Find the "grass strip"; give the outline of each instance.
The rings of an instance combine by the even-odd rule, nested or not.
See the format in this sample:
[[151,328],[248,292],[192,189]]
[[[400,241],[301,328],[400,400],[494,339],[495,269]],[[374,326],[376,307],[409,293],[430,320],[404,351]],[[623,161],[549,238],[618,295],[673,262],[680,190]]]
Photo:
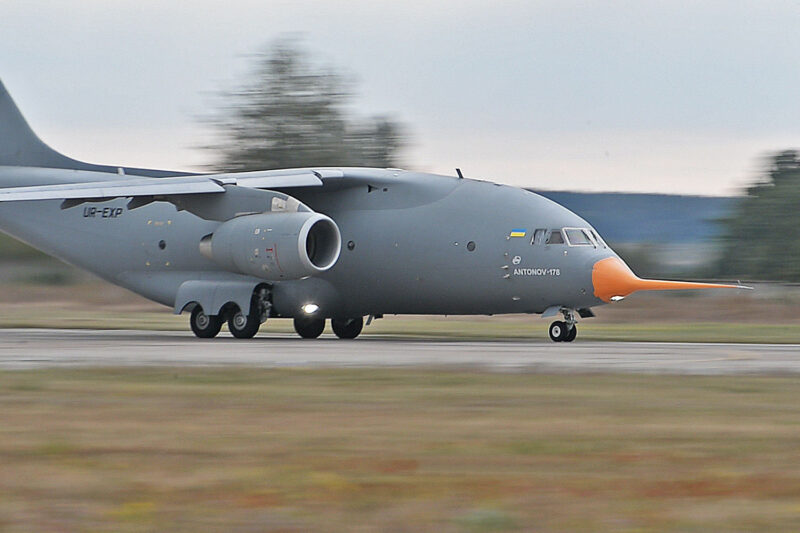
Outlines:
[[797,531],[800,524],[800,404],[800,382],[793,378],[511,374],[417,369],[336,370],[164,369],[80,369],[0,372],[0,528],[4,531],[418,531]]

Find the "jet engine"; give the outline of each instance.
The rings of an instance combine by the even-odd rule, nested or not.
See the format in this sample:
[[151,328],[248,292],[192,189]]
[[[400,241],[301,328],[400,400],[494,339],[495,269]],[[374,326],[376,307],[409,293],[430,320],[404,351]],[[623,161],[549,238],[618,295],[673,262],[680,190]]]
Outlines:
[[204,236],[199,245],[202,254],[227,270],[272,281],[298,279],[319,274],[331,268],[339,258],[341,247],[341,236],[337,225],[331,218],[315,212],[293,212],[289,213],[266,213],[236,217],[223,223],[211,234]]

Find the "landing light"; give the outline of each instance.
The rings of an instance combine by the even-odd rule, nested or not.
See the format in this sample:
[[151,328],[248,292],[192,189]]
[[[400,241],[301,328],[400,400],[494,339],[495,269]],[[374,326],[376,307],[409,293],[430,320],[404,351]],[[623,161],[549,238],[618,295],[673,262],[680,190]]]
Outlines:
[[303,306],[302,309],[306,314],[312,314],[316,312],[319,308],[319,306],[315,304],[311,303],[310,303]]
[[612,301],[620,301],[624,299],[624,296],[613,296],[609,299]]

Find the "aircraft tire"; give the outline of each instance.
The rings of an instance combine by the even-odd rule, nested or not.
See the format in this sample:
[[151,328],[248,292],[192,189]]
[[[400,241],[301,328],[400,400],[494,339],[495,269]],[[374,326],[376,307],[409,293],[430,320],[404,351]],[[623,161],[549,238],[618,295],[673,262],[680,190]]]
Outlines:
[[550,337],[553,342],[564,342],[569,334],[569,329],[566,323],[562,321],[555,321],[550,325],[548,333]]
[[342,320],[334,319],[331,320],[331,324],[333,331],[338,338],[343,339],[355,339],[361,332],[363,328],[363,317],[359,317],[355,318]]
[[261,324],[258,315],[252,312],[249,316],[245,316],[237,307],[235,311],[230,314],[227,321],[229,330],[234,337],[240,339],[249,339],[255,336],[259,329]]
[[573,326],[569,331],[567,335],[564,339],[563,342],[570,342],[574,341],[577,335],[577,327],[578,326],[574,325]]
[[321,335],[325,326],[325,320],[316,318],[307,318],[295,317],[293,322],[295,330],[300,337],[307,339],[315,339]]
[[205,314],[202,308],[197,304],[191,312],[190,321],[190,327],[194,334],[199,338],[213,338],[218,334],[221,328],[223,321],[220,316],[210,316]]

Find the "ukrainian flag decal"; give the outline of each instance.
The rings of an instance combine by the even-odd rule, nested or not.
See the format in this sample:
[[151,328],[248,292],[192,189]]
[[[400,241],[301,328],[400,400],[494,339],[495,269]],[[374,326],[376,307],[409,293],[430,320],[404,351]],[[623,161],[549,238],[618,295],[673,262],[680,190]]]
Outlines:
[[525,237],[526,235],[526,229],[512,229],[510,233],[509,237]]

